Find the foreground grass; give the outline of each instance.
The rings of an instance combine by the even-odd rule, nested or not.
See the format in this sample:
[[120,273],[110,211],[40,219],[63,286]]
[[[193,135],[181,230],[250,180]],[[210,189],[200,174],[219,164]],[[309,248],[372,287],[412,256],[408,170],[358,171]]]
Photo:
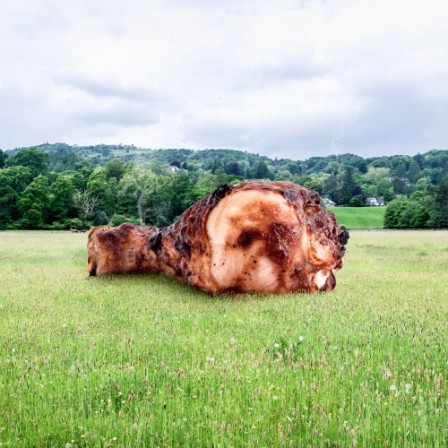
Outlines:
[[344,269],[337,274],[338,286],[332,293],[311,295],[211,297],[159,276],[129,276],[86,279],[85,263],[85,235],[62,233],[0,233],[0,446],[70,447],[157,446],[300,446],[391,446],[446,447],[448,442],[447,382],[448,364],[448,307],[447,292],[448,232],[352,232]]
[[386,207],[331,207],[327,208],[334,213],[337,219],[337,222],[345,226],[349,229],[382,229],[384,225],[384,218]]

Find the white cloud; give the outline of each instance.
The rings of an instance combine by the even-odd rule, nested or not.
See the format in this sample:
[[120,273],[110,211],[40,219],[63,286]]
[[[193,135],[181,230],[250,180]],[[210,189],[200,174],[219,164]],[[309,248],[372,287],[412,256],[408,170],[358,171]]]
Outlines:
[[438,0],[424,1],[285,0],[209,1],[87,0],[57,2],[52,0],[4,0],[0,8],[0,148],[38,144],[44,141],[65,141],[72,144],[131,143],[146,147],[241,148],[266,154],[297,158],[349,151],[361,154],[410,153],[446,146],[446,123],[448,59],[446,18],[448,3]]

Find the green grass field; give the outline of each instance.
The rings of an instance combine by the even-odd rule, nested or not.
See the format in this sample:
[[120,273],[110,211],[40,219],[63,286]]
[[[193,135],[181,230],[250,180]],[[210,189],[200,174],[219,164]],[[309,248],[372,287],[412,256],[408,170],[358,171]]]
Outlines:
[[2,232],[0,241],[0,447],[240,447],[244,446],[289,447],[446,447],[448,443],[448,401],[447,390],[448,356],[448,232],[352,231],[344,268],[336,274],[338,286],[329,294],[256,295],[232,297],[211,297],[166,278],[151,275],[86,278],[86,234],[31,232]]
[[384,218],[386,207],[330,207],[327,209],[331,211],[335,214],[338,223],[349,229],[379,229],[383,228]]

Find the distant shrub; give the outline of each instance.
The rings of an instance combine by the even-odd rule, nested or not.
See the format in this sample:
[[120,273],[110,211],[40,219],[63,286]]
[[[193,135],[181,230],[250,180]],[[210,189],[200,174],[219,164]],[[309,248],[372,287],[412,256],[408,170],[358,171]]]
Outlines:
[[117,214],[113,215],[109,223],[109,225],[114,226],[118,226],[123,223],[127,222],[138,225],[139,223],[138,219],[134,217],[127,216],[125,215],[124,215]]
[[62,222],[54,221],[49,227],[49,229],[54,230],[63,230],[68,229],[68,222],[66,221]]
[[66,229],[69,228],[80,230],[81,230],[86,227],[84,222],[81,219],[77,218],[73,218],[66,221]]
[[97,211],[94,216],[93,223],[94,226],[105,225],[109,222],[108,221],[106,213],[104,211],[100,210],[101,211]]

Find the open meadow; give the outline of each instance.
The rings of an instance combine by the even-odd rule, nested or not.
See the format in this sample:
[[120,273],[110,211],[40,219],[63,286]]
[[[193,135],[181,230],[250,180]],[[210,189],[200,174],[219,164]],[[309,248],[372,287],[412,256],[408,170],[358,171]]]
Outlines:
[[448,443],[448,231],[352,231],[343,269],[336,273],[338,285],[332,293],[320,294],[263,295],[212,297],[158,275],[120,276],[88,279],[86,273],[86,235],[63,232],[0,232],[0,447],[220,447],[262,446],[271,447],[446,447]]
[[329,207],[328,210],[334,213],[339,224],[344,226],[348,229],[381,229],[384,225],[384,218],[386,207],[379,206],[379,207],[371,206],[373,207]]

